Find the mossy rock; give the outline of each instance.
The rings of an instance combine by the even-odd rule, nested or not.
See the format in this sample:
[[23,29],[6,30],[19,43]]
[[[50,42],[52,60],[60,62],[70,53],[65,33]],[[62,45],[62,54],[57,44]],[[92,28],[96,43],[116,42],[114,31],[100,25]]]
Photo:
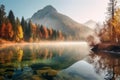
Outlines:
[[44,79],[37,75],[33,75],[31,80],[44,80]]
[[59,71],[53,70],[48,70],[47,73],[48,76],[56,76],[58,72]]
[[43,76],[56,76],[58,72],[57,70],[54,70],[50,68],[44,68],[40,70],[38,70],[36,71],[38,75]]

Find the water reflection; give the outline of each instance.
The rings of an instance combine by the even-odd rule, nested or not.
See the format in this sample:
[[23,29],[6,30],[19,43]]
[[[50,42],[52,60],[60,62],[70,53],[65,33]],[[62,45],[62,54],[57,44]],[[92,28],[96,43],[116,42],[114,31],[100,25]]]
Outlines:
[[54,78],[58,73],[60,71],[67,68],[79,60],[83,59],[85,57],[89,54],[90,49],[88,45],[84,44],[76,45],[42,45],[31,44],[27,45],[17,45],[8,47],[1,49],[0,50],[0,80],[5,80],[9,79],[16,80],[35,80],[33,79],[40,80],[53,80]]
[[75,63],[71,66],[65,69],[60,71],[55,78],[55,80],[120,80],[120,56],[115,54],[100,52],[96,52],[98,53],[93,53],[88,56],[87,55],[84,59],[79,61]]
[[96,54],[92,54],[88,57],[90,58],[87,58],[87,61],[94,66],[96,72],[100,75],[104,76],[104,80],[120,80],[120,56],[115,54],[107,53],[103,52],[99,52]]
[[73,45],[49,45],[29,44],[27,45],[16,45],[0,49],[0,80],[10,80],[8,79],[15,80],[120,80],[120,56],[118,55],[112,55],[114,54],[100,52],[96,53],[91,53],[90,48],[89,46],[85,44]]
[[101,76],[95,73],[97,72],[94,71],[94,67],[90,64],[87,62],[83,60],[82,60],[80,61],[79,61],[74,64],[66,69],[63,70],[59,72],[57,76],[56,75],[55,80],[102,80],[105,79]]

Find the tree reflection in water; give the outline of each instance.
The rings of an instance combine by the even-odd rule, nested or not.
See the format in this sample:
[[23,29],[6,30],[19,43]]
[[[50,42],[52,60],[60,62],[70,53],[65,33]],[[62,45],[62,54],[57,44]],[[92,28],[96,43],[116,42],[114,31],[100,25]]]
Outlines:
[[82,45],[67,45],[65,46],[61,45],[47,46],[49,45],[43,46],[34,44],[30,45],[32,44],[28,45],[16,45],[8,47],[1,49],[0,50],[0,80],[9,79],[17,80],[19,77],[19,80],[23,80],[26,79],[31,80],[33,78],[37,78],[39,80],[39,79],[44,80],[49,80],[53,79],[53,77],[57,75],[58,71],[59,71],[68,67],[79,60],[83,59],[85,57],[89,54],[89,48],[87,44],[87,48],[84,44]]
[[[44,46],[36,45],[32,44],[34,45],[28,45],[24,46],[20,45],[16,45],[12,47],[8,47],[4,49],[0,49],[0,80],[4,79],[3,78],[3,77],[10,78],[13,76],[16,78],[15,76],[22,76],[21,80],[26,76],[27,76],[26,79],[36,78],[41,79],[50,78],[50,80],[53,76],[57,75],[58,71],[62,70],[67,68],[76,62],[84,58],[90,53],[88,49],[87,50],[82,46],[76,46],[78,47],[72,46],[60,46],[62,47],[56,46],[55,47],[49,46]],[[120,56],[111,54],[109,53],[100,52],[92,54],[91,54],[86,58],[89,63],[93,65],[96,72],[97,73],[102,76],[104,76],[104,79],[107,80],[119,80],[120,78]],[[65,48],[68,47],[70,48]]]
[[105,78],[105,80],[119,80],[120,78],[120,56],[118,55],[107,53],[103,52],[99,52],[95,54],[90,54],[90,57],[88,61],[90,64],[93,64],[97,73],[103,75]]

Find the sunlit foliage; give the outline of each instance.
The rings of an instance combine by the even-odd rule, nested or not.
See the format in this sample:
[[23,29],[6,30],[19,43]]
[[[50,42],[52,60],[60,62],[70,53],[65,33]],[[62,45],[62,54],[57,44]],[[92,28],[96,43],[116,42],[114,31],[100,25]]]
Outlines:
[[105,42],[111,42],[116,43],[120,43],[120,8],[118,7],[117,6],[117,1],[115,0],[110,0],[109,6],[108,9],[108,14],[109,16],[105,24],[104,23],[104,27],[100,32],[99,36],[100,36],[102,41]]
[[12,10],[10,10],[7,17],[6,18],[5,7],[4,5],[0,5],[0,22],[1,20],[0,25],[0,38],[2,38],[8,40],[19,42],[24,41],[34,42],[38,42],[42,40],[64,40],[64,36],[62,32],[60,30],[58,31],[54,30],[51,28],[47,28],[46,26],[42,25],[38,25],[33,23],[31,20],[27,21],[26,21],[23,16],[20,22],[19,18],[16,18],[16,20],[14,14]]

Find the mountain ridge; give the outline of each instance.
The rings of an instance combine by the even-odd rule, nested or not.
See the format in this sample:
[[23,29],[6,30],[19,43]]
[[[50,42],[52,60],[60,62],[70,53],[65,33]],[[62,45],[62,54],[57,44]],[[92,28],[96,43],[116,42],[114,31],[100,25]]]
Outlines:
[[92,20],[89,20],[83,24],[90,28],[94,30],[96,28],[98,23]]
[[[44,8],[39,10],[35,13],[32,15],[32,19],[33,17],[37,18],[41,18],[48,14],[49,13],[53,12],[57,12],[57,11],[53,6],[49,5],[45,7]],[[39,16],[37,15],[42,14]],[[35,17],[36,16],[38,17]]]
[[52,28],[56,30],[60,30],[68,36],[71,36],[76,39],[81,40],[83,39],[84,41],[88,36],[92,35],[92,36],[94,35],[94,31],[88,27],[75,21],[69,17],[63,14],[58,12],[53,6],[49,5],[45,7],[44,8],[39,10],[33,14],[31,18],[30,18],[33,23],[46,26],[47,27]]

